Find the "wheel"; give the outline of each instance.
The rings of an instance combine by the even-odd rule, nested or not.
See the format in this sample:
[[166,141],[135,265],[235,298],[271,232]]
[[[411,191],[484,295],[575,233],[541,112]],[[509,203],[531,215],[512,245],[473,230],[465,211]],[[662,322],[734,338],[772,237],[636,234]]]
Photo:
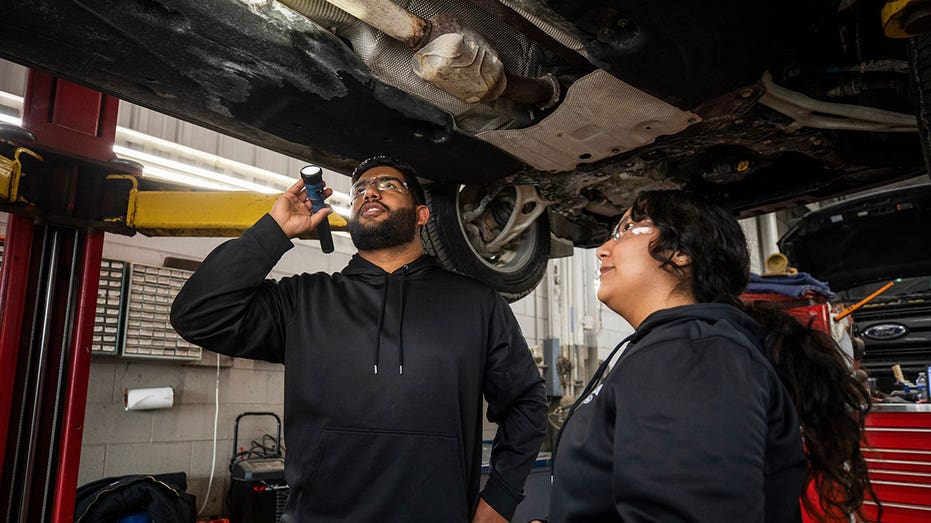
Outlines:
[[514,301],[530,293],[543,277],[549,255],[550,239],[546,202],[537,195],[536,189],[529,186],[466,186],[443,184],[432,184],[425,187],[427,203],[431,210],[431,217],[424,229],[423,239],[426,250],[435,256],[446,269],[478,279],[497,289],[508,301]]
[[921,144],[929,176],[931,176],[931,34],[922,34],[909,39],[909,52],[910,70]]

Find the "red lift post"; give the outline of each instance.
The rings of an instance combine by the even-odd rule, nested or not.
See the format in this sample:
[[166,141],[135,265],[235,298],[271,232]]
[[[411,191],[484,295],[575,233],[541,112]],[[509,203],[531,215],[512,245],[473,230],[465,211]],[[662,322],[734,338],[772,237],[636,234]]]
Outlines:
[[0,509],[7,521],[64,523],[73,521],[90,363],[90,354],[104,232],[93,227],[93,218],[86,216],[106,172],[120,172],[107,166],[114,158],[113,148],[119,100],[34,70],[29,75],[23,111],[23,127],[35,135],[35,144],[17,143],[37,151],[45,158],[39,174],[30,175],[29,183],[42,185],[37,201],[11,207],[0,277],[0,438],[2,477],[0,481]]

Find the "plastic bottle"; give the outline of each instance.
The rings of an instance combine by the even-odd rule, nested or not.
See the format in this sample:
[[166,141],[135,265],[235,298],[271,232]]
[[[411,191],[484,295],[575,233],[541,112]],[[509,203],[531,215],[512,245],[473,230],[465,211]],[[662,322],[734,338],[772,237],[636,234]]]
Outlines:
[[928,390],[928,385],[925,373],[919,372],[915,382],[919,400],[923,400],[927,401],[929,399]]

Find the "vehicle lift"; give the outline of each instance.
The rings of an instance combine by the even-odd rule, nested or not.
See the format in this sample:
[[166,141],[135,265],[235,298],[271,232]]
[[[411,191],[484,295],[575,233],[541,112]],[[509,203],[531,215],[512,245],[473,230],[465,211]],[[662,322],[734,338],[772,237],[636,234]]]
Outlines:
[[[9,213],[0,277],[0,508],[0,519],[10,522],[38,522],[69,523],[73,521],[91,356],[91,350],[104,232],[132,235],[139,232],[149,236],[236,236],[269,210],[277,196],[249,192],[139,191],[142,166],[114,157],[118,99],[32,69],[28,77],[21,127],[0,125],[0,209]],[[328,217],[332,230],[346,230],[346,221],[333,213]]]

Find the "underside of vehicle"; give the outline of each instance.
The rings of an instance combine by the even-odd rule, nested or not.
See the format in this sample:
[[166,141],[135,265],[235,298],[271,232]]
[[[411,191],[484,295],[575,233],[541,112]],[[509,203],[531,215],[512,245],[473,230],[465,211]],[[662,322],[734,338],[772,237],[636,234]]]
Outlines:
[[386,154],[410,162],[425,179],[435,219],[425,231],[425,243],[449,268],[485,279],[513,299],[532,290],[544,272],[552,235],[582,248],[599,245],[636,193],[644,189],[682,187],[701,191],[744,217],[897,181],[924,172],[925,112],[923,67],[931,50],[918,38],[889,38],[890,18],[906,35],[920,33],[928,16],[922,9],[900,10],[891,19],[883,1],[856,0],[765,2],[659,0],[337,0],[103,0],[59,1],[7,2],[0,32],[0,56],[142,105],[343,173],[373,154]]

